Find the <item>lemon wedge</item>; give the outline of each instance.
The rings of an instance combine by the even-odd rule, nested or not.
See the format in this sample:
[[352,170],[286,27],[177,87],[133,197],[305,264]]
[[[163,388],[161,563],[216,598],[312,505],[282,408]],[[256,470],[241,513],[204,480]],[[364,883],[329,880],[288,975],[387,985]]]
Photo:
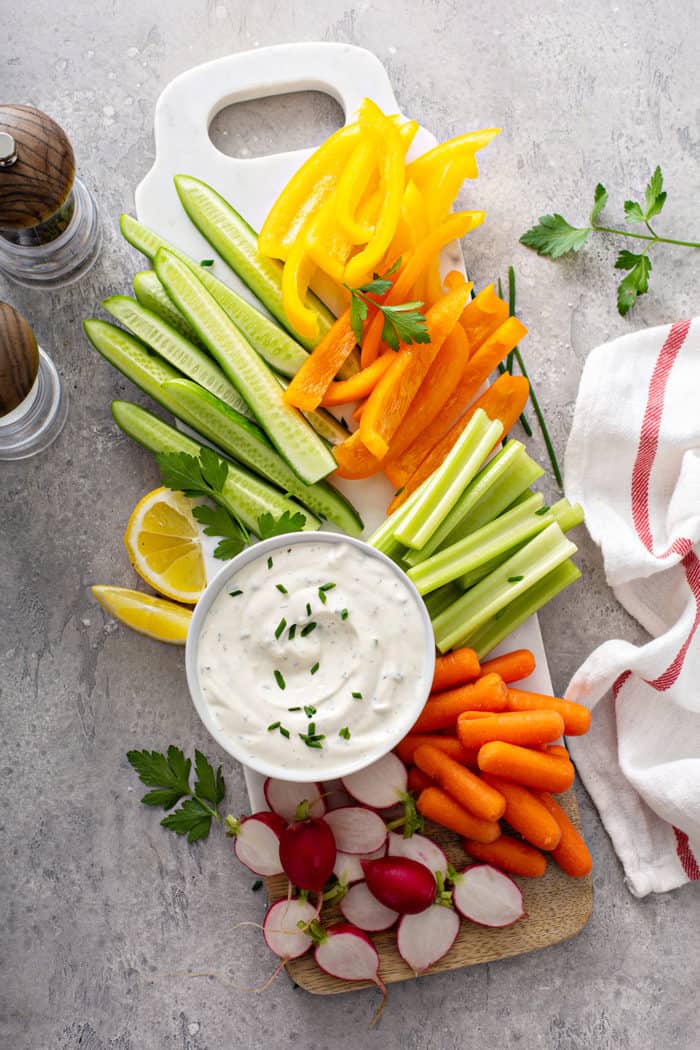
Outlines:
[[91,588],[93,594],[103,607],[119,621],[136,631],[154,639],[176,645],[185,645],[188,630],[192,617],[192,611],[173,602],[140,592],[120,587],[104,585],[96,585]]
[[124,540],[132,565],[141,578],[162,595],[177,601],[195,605],[207,584],[201,540],[201,530],[191,511],[195,501],[176,491],[162,487],[145,495],[135,507],[127,525]]

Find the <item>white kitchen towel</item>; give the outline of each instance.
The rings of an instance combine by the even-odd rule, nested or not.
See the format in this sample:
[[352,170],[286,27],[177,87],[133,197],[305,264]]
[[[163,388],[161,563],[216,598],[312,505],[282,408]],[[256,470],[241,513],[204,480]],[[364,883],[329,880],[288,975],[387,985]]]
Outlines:
[[607,579],[619,601],[653,637],[640,648],[622,640],[609,640],[592,653],[573,678],[565,695],[595,710],[589,735],[567,740],[579,773],[596,806],[623,866],[630,890],[637,896],[671,889],[700,877],[700,520],[700,318],[630,334],[597,348],[588,357],[582,377],[565,462],[565,485],[568,499],[582,503],[589,532],[602,549]]

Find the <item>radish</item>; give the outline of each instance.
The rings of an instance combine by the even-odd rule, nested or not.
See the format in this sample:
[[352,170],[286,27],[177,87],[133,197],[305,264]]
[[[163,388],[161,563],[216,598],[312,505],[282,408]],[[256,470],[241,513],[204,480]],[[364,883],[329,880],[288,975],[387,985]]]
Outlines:
[[264,795],[269,808],[289,823],[294,821],[299,804],[303,801],[307,801],[309,805],[309,814],[314,817],[322,817],[326,810],[326,806],[319,783],[301,783],[289,782],[269,777],[264,782]]
[[341,781],[336,779],[331,781],[324,782],[322,786],[327,810],[332,810],[353,804],[353,800],[344,789]]
[[450,950],[457,936],[460,926],[460,917],[452,907],[436,903],[418,914],[408,914],[401,917],[397,931],[397,946],[400,955],[418,976],[439,960]]
[[377,950],[365,932],[349,924],[341,923],[329,928],[319,936],[314,955],[317,965],[326,973],[344,980],[367,980],[377,985],[383,994],[382,1002],[371,1024],[376,1024],[386,1002],[387,990],[378,972],[380,961]]
[[398,913],[378,901],[371,892],[366,882],[360,882],[353,885],[341,900],[339,907],[345,919],[362,930],[370,932],[377,932],[389,929],[397,921]]
[[386,809],[403,800],[407,791],[407,770],[400,758],[391,751],[366,768],[342,778],[341,782],[346,791],[359,803],[377,809]]
[[368,886],[376,898],[387,907],[402,914],[418,913],[428,908],[434,903],[436,892],[436,879],[426,866],[408,858],[388,856],[382,859],[361,862]]
[[453,894],[454,905],[461,915],[479,925],[490,927],[503,927],[508,926],[527,916],[523,908],[522,892],[515,882],[507,875],[488,864],[474,864],[451,876],[454,885]]
[[267,811],[262,811],[247,817],[237,819],[230,817],[226,818],[227,834],[235,838],[234,849],[237,859],[256,874],[264,876],[276,875],[284,872],[280,857],[280,837],[286,829],[286,822],[277,814]]
[[333,872],[336,856],[336,844],[332,830],[323,818],[312,818],[308,816],[308,803],[303,802],[297,807],[297,820],[285,828],[280,837],[279,854],[282,868],[294,886],[304,889],[321,891]]
[[385,856],[386,848],[383,844],[379,849],[365,855],[348,854],[337,850],[336,857],[333,871],[339,882],[347,885],[365,880],[361,864],[361,860],[365,859],[372,860]]
[[299,928],[299,924],[310,925],[316,917],[316,909],[309,901],[302,898],[289,900],[285,898],[273,904],[267,911],[263,924],[263,934],[266,944],[277,956],[285,961],[302,956],[310,947],[313,942],[309,933]]
[[365,854],[373,852],[386,844],[387,830],[381,817],[371,810],[358,806],[346,806],[329,811],[326,815],[325,820],[332,830],[337,849],[344,853],[357,854]]
[[443,877],[447,876],[448,862],[446,855],[438,845],[428,838],[419,834],[414,834],[410,837],[406,838],[394,832],[389,832],[387,852],[389,856],[405,857],[417,861],[425,866],[432,872],[440,872]]

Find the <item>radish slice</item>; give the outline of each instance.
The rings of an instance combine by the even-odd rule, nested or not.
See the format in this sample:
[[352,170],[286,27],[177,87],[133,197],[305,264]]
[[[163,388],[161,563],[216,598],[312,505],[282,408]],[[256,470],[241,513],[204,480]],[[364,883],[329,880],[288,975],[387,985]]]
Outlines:
[[286,822],[275,813],[263,811],[237,821],[233,821],[228,825],[235,835],[234,850],[238,860],[256,874],[264,876],[272,876],[283,872],[279,851],[281,834],[286,828]]
[[389,832],[387,855],[405,857],[423,864],[434,873],[439,871],[445,878],[447,874],[448,860],[444,852],[436,843],[421,834],[414,834],[409,838],[405,838],[401,835],[394,832]]
[[285,960],[298,958],[308,950],[312,943],[311,937],[306,933],[298,929],[297,922],[310,923],[316,916],[316,908],[308,901],[296,899],[282,899],[273,904],[267,911],[263,924],[263,936],[268,947],[280,958]]
[[398,917],[398,912],[389,909],[375,898],[365,882],[359,882],[351,887],[341,901],[339,907],[343,915],[348,921],[362,930],[370,932],[377,932],[389,929],[394,924]]
[[362,859],[377,859],[385,855],[386,847],[382,846],[377,850],[365,855],[348,854],[337,851],[336,860],[333,871],[340,883],[347,885],[365,880],[361,864]]
[[341,781],[337,779],[323,783],[324,800],[328,811],[332,810],[353,804],[353,800],[343,787]]
[[527,916],[523,908],[523,899],[521,890],[511,878],[489,864],[478,864],[467,867],[454,880],[453,900],[456,908],[464,917],[480,925],[488,927],[506,927]]
[[289,823],[293,822],[296,818],[297,807],[303,801],[307,801],[309,805],[309,815],[313,817],[322,817],[326,811],[326,807],[319,783],[293,783],[269,777],[264,781],[264,793],[266,801],[271,810]]
[[445,955],[453,945],[460,928],[460,917],[453,908],[435,904],[421,913],[401,916],[397,932],[397,945],[399,953],[416,975],[421,974]]
[[315,949],[315,959],[320,968],[326,973],[344,980],[369,980],[378,985],[386,996],[386,990],[378,972],[380,959],[377,950],[367,934],[350,924],[340,923],[328,928],[325,932],[325,938]]
[[336,842],[337,849],[344,853],[357,854],[369,854],[382,847],[386,843],[387,830],[382,818],[372,810],[357,806],[348,806],[330,811],[324,818],[331,828]]
[[400,758],[395,753],[390,752],[366,768],[342,778],[341,782],[346,791],[358,802],[366,806],[379,809],[389,808],[397,803],[407,791],[407,770]]

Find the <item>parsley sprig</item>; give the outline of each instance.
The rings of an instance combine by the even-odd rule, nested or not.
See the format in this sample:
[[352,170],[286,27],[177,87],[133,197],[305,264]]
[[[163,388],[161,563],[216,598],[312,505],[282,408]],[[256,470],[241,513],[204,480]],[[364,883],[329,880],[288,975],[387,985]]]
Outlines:
[[148,806],[161,806],[166,810],[170,809],[186,796],[190,796],[181,806],[162,820],[161,825],[172,830],[179,835],[186,835],[189,842],[207,838],[211,827],[212,818],[220,823],[222,818],[218,811],[218,806],[225,796],[225,784],[220,765],[216,771],[202,753],[195,749],[195,781],[193,790],[190,786],[191,759],[186,759],[183,751],[171,744],[165,755],[157,751],[135,750],[127,752],[127,759],[145,785],[154,789],[145,794],[141,801]]
[[593,206],[587,227],[574,227],[559,213],[541,216],[538,223],[520,238],[521,243],[533,249],[540,255],[555,259],[572,252],[578,252],[586,243],[593,232],[610,234],[647,242],[646,247],[639,253],[623,249],[616,258],[615,269],[627,271],[617,288],[617,304],[619,313],[624,317],[634,305],[640,295],[647,293],[652,266],[649,251],[656,244],[661,243],[700,250],[700,243],[659,236],[649,222],[661,213],[667,198],[661,169],[658,165],[646,185],[643,204],[632,200],[624,201],[624,213],[627,224],[644,224],[648,233],[599,225],[596,221],[608,203],[608,192],[600,182],[595,188]]
[[361,342],[363,331],[363,324],[367,318],[369,305],[374,306],[382,313],[384,321],[381,338],[392,350],[398,351],[400,342],[406,344],[431,342],[425,318],[420,308],[424,305],[422,301],[413,301],[395,305],[385,305],[369,297],[385,295],[393,285],[388,278],[397,271],[402,261],[400,257],[384,275],[374,274],[372,280],[361,286],[354,288],[348,285],[344,285],[350,293],[350,322],[357,341]]

